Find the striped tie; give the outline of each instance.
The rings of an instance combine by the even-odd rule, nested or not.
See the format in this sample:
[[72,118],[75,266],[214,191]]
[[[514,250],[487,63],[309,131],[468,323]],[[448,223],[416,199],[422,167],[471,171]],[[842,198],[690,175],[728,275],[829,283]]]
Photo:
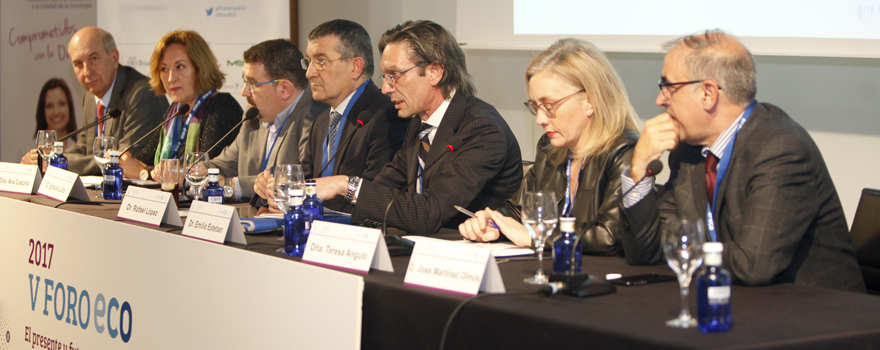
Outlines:
[[330,113],[330,121],[327,138],[327,149],[326,153],[328,162],[331,162],[332,152],[336,139],[338,131],[338,125],[342,115],[335,111]]
[[418,153],[420,162],[419,171],[420,177],[418,189],[418,193],[422,193],[422,184],[421,175],[424,171],[426,161],[430,150],[430,146],[431,142],[429,136],[430,132],[433,128],[433,126],[427,123],[422,123],[419,134],[421,146]]

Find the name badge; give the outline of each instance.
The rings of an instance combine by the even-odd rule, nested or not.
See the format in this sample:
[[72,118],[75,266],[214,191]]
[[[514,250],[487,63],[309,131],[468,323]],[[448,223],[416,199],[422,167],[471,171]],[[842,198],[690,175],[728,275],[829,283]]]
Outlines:
[[181,226],[180,216],[169,192],[158,191],[134,186],[129,186],[120,207],[117,218],[130,221],[142,223],[153,226],[158,226],[162,223],[178,226]]
[[39,187],[42,177],[37,166],[11,163],[0,163],[0,192],[7,192],[23,194],[34,194]]
[[200,201],[194,201],[191,206],[181,235],[221,244],[228,241],[233,243],[246,244],[245,238],[237,211],[234,207]]
[[451,242],[429,241],[421,241],[415,244],[403,284],[407,285],[468,296],[476,295],[479,291],[504,294],[505,290],[501,276],[493,255],[491,251],[479,248],[462,246]]
[[382,271],[393,272],[390,256],[380,230],[322,221],[313,221],[306,248],[302,261],[310,264],[329,267],[358,272],[366,274],[371,268]]
[[78,174],[55,167],[50,166],[47,170],[45,176],[42,180],[38,192],[38,194],[53,200],[61,202],[66,202],[68,198],[72,198],[84,201],[90,201],[89,196]]

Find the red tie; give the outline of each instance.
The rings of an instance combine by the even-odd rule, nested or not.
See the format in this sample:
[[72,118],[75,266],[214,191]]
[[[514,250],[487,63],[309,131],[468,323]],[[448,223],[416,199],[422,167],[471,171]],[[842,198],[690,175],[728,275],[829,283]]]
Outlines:
[[[105,112],[105,108],[101,102],[98,102],[97,107],[97,118],[100,118],[104,116]],[[102,136],[104,133],[104,123],[102,120],[98,125],[98,134],[95,136]]]
[[718,159],[713,153],[709,152],[706,158],[705,165],[706,163],[706,180],[707,198],[711,206],[713,202],[717,173],[717,169]]

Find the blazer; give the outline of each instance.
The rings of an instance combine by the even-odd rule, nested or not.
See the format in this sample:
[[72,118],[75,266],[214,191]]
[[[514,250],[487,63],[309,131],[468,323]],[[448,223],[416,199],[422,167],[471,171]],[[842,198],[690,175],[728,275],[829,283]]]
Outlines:
[[[196,145],[195,152],[207,150],[216,145],[208,155],[209,159],[218,156],[223,149],[234,141],[238,131],[234,131],[226,137],[221,139],[227,132],[231,131],[240,120],[243,112],[239,103],[229,93],[217,92],[205,102],[196,113],[201,118],[197,136],[199,141]],[[139,153],[135,154],[136,159],[147,165],[154,165],[157,151],[166,140],[160,137],[161,132],[157,130]],[[163,120],[176,112],[177,104],[172,104],[163,116]],[[182,159],[185,152],[185,147],[181,147],[177,158]]]
[[[241,127],[235,141],[224,149],[219,156],[208,161],[209,167],[216,167],[225,178],[238,177],[239,182],[242,193],[242,200],[246,201],[255,194],[253,188],[256,177],[259,173],[264,159],[268,136],[268,131],[257,118],[245,122]],[[311,88],[306,88],[285,124],[284,129],[279,131],[278,138],[270,154],[267,169],[278,164],[298,164],[307,144],[311,125],[318,116],[329,108],[326,104],[312,100]]]
[[[571,213],[576,217],[575,228],[576,235],[582,235],[583,252],[587,254],[610,256],[631,255],[626,253],[630,248],[631,241],[625,240],[632,235],[625,234],[628,226],[623,224],[618,204],[621,186],[621,173],[630,166],[633,151],[639,136],[635,131],[627,130],[615,143],[609,151],[592,157],[579,172],[579,183]],[[517,220],[521,220],[521,199],[524,191],[547,190],[555,193],[558,203],[559,216],[561,216],[565,203],[564,199],[568,181],[566,174],[566,162],[555,164],[550,158],[551,153],[555,148],[550,144],[550,140],[545,134],[538,143],[535,164],[527,173],[519,190],[506,202],[500,212]],[[572,175],[578,176],[577,169],[572,169]],[[596,220],[599,222],[591,226],[587,225]]]
[[[731,273],[735,282],[747,285],[762,285],[788,282],[836,289],[865,292],[865,287],[852,247],[844,214],[835,188],[819,150],[807,132],[777,106],[757,102],[754,110],[736,138],[729,167],[718,190],[717,206],[713,211],[719,241],[724,244],[723,267]],[[651,193],[635,205],[625,211],[635,239],[643,250],[640,257],[644,263],[661,261],[660,223],[675,216],[705,219],[708,205],[705,184],[705,159],[701,154],[701,147],[681,143],[669,156],[670,180],[656,193]]]
[[488,207],[497,208],[519,188],[523,177],[521,152],[517,140],[507,124],[495,108],[479,99],[459,92],[453,98],[435,134],[423,174],[423,194],[416,193],[415,184],[418,174],[418,151],[421,146],[418,136],[421,120],[417,118],[412,118],[404,140],[404,145],[391,161],[373,181],[362,180],[351,222],[373,225],[383,220],[386,207],[399,191],[404,190],[395,201],[388,215],[388,226],[396,227],[411,233],[434,233],[445,227],[454,228],[468,218],[452,207],[458,205],[474,211]]
[[[105,114],[114,109],[119,109],[122,113],[118,118],[106,120],[104,128],[106,136],[114,136],[121,151],[146,134],[161,122],[164,112],[169,106],[167,99],[163,96],[157,96],[148,83],[148,78],[132,68],[119,64],[117,71],[111,96],[110,105],[105,107]],[[81,175],[101,175],[101,170],[96,163],[93,156],[93,144],[97,135],[94,126],[80,133],[78,137],[77,143],[67,148],[64,153],[68,160],[68,169]],[[83,114],[83,126],[95,120],[97,105],[94,94],[86,91],[83,96],[82,102]],[[138,154],[143,147],[143,143],[131,149],[132,154]]]
[[[388,96],[384,95],[372,81],[367,81],[365,89],[356,101],[351,101],[352,105],[344,125],[341,125],[340,143],[335,156],[332,174],[356,176],[372,181],[392,159],[401,146],[409,120],[399,117],[396,109]],[[302,161],[305,177],[310,178],[321,177],[322,161],[325,151],[324,144],[327,134],[330,119],[328,110],[317,118],[313,124],[308,146]],[[339,211],[352,212],[351,204],[339,197],[324,202],[325,207]],[[364,122],[363,126],[359,125],[358,120]]]

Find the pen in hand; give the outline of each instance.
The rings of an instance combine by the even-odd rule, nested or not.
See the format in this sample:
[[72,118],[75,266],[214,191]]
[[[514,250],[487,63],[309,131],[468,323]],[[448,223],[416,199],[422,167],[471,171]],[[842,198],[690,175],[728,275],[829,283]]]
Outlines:
[[[476,218],[476,217],[474,213],[462,207],[455,205],[454,204],[454,208],[460,212],[472,218]],[[487,223],[492,227],[499,230],[500,232],[500,229],[494,222],[490,221]]]

